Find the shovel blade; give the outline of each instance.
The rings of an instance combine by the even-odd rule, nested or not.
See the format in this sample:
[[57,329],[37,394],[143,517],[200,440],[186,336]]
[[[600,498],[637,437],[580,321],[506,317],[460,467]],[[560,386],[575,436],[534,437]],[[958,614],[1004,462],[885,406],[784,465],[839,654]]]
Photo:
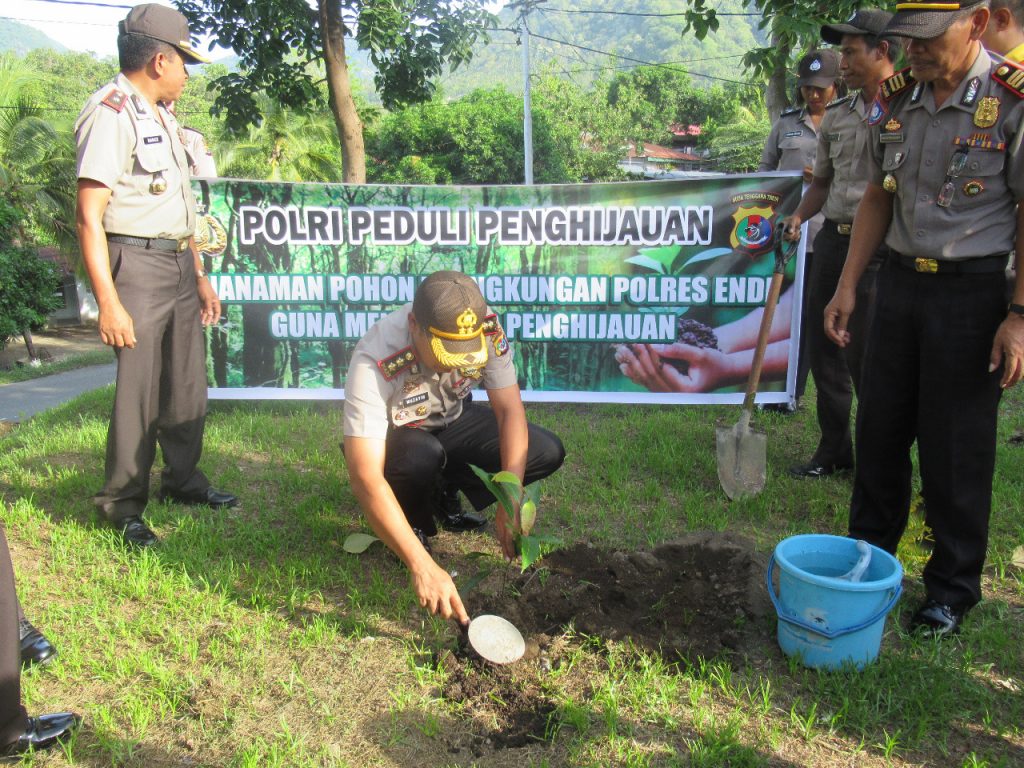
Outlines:
[[764,488],[766,480],[766,456],[767,436],[763,433],[752,430],[742,421],[730,427],[716,427],[716,441],[718,474],[722,488],[730,500],[758,494]]

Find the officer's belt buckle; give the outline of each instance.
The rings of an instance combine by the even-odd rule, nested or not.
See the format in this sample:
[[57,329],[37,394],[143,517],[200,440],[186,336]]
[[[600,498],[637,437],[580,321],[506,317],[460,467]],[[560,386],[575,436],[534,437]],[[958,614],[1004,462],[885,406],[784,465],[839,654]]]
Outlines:
[[176,251],[179,252],[183,251],[188,245],[188,238],[178,239],[177,242]]
[[838,234],[843,235],[850,235],[852,228],[852,224],[837,224],[837,230]]
[[934,259],[917,257],[914,261],[915,272],[935,274],[939,269],[938,261]]

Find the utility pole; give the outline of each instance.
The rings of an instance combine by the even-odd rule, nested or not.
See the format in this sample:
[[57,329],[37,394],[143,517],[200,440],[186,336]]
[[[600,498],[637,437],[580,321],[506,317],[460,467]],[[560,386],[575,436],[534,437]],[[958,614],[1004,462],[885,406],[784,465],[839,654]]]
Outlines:
[[522,47],[522,56],[524,87],[524,181],[525,185],[533,185],[533,146],[531,92],[530,77],[530,36],[527,19],[531,6],[531,2],[524,2],[520,18],[520,40]]

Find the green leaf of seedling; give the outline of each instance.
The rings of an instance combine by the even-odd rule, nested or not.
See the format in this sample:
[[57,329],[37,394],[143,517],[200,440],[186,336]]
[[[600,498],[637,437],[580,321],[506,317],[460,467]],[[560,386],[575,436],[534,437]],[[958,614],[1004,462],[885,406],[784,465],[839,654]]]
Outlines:
[[474,465],[470,464],[470,468],[478,477],[487,489],[495,498],[501,506],[508,510],[514,508],[513,499],[505,486],[493,480],[491,474]]
[[348,536],[343,543],[343,549],[347,552],[355,554],[359,554],[365,551],[374,543],[380,540],[376,537],[363,533],[355,533]]
[[522,484],[518,476],[511,472],[503,470],[494,474],[492,478],[494,482],[510,485],[521,488]]
[[525,488],[525,493],[527,498],[534,503],[535,506],[539,507],[541,492],[540,483],[533,483]]
[[494,565],[490,565],[481,568],[475,573],[464,580],[462,580],[459,588],[461,592],[466,593],[472,591],[477,587],[489,576],[494,572]]
[[521,571],[524,572],[537,560],[541,557],[541,549],[540,542],[536,538],[525,535],[521,537],[520,545],[521,549]]
[[522,504],[520,511],[520,527],[523,534],[528,536],[536,520],[537,510],[535,502],[530,498]]

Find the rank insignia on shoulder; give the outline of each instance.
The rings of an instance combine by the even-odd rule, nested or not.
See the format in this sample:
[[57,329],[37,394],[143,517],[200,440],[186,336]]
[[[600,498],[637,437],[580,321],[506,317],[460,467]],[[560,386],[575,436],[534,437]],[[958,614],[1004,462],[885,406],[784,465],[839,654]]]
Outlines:
[[1024,67],[1013,62],[1005,61],[992,73],[992,78],[1019,97],[1024,97]]
[[400,373],[405,370],[418,370],[417,359],[412,347],[411,346],[403,349],[391,356],[377,361],[378,367],[385,379],[389,381],[393,379]]
[[492,342],[496,356],[500,357],[506,354],[509,350],[509,344],[502,328],[496,314],[491,314],[484,317],[483,328],[485,335],[492,337]]
[[879,92],[881,99],[888,101],[895,95],[916,82],[916,80],[911,73],[909,67],[897,72],[887,79],[882,81],[879,87]]
[[801,107],[790,107],[780,112],[780,117],[784,117],[792,115],[797,114],[801,111]]
[[854,98],[854,95],[850,94],[849,95],[835,99],[830,102],[826,105],[826,109],[829,109],[847,102]]
[[114,87],[101,101],[100,103],[118,113],[122,111],[125,105],[128,96],[122,91]]

